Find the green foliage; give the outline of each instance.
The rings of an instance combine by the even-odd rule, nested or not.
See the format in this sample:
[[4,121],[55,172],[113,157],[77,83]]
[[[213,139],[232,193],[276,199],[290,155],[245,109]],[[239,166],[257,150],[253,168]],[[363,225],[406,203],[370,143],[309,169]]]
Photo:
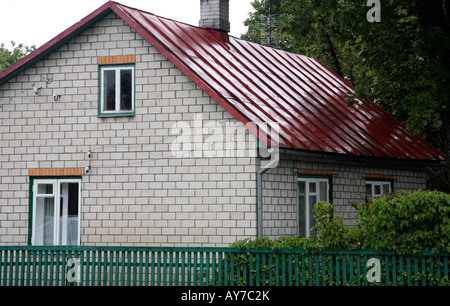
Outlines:
[[334,207],[331,203],[325,202],[320,202],[313,206],[313,216],[316,223],[312,229],[314,235],[308,238],[304,238],[289,236],[278,239],[273,241],[267,237],[263,238],[258,238],[253,240],[247,239],[235,242],[230,246],[242,249],[261,248],[265,248],[273,250],[292,249],[297,248],[304,249],[308,251],[319,251],[332,249],[336,250],[343,249],[354,249],[356,233],[357,231],[344,225],[342,217],[336,215]]
[[352,248],[353,237],[353,233],[351,229],[343,224],[343,218],[336,215],[333,204],[325,202],[320,202],[313,206],[313,213],[315,224],[312,229],[315,234],[312,238],[315,242],[317,248],[326,249],[333,249],[335,250]]
[[[367,269],[365,265],[368,257],[360,254],[370,254],[391,252],[395,255],[369,255],[377,257],[380,261],[382,285],[432,285],[449,286],[450,282],[447,276],[439,275],[445,268],[444,256],[450,255],[450,194],[434,191],[418,191],[410,193],[402,192],[353,204],[357,211],[354,227],[345,226],[341,217],[336,216],[333,205],[326,202],[319,202],[314,206],[313,213],[315,224],[312,230],[315,234],[309,238],[285,237],[275,240],[267,238],[247,239],[233,243],[232,247],[250,251],[243,254],[230,254],[224,259],[220,270],[223,274],[216,274],[214,279],[224,283],[242,285],[278,285],[283,284],[322,285],[380,285],[376,283],[368,283],[366,277]],[[279,250],[302,249],[303,251],[284,254]],[[351,253],[346,250],[369,249]],[[423,253],[430,250],[432,255]],[[254,249],[262,249],[260,254]]]
[[230,246],[235,248],[244,249],[268,249],[273,250],[294,249],[298,248],[308,250],[316,250],[317,242],[313,239],[296,237],[292,236],[287,236],[276,240],[272,240],[267,237],[261,238],[257,238],[253,240],[249,238],[235,242]]
[[27,46],[23,44],[18,44],[18,45],[13,41],[11,41],[11,45],[13,48],[12,52],[7,48],[6,48],[4,43],[0,43],[0,71],[4,70],[5,69],[13,64],[22,58],[29,53],[35,50],[35,46],[34,45],[30,47]]
[[292,36],[282,29],[281,25],[286,21],[283,21],[287,18],[287,14],[283,11],[281,7],[283,0],[271,0],[272,7],[270,8],[269,1],[262,1],[256,0],[251,3],[255,11],[249,13],[249,18],[245,20],[244,24],[249,27],[247,33],[243,34],[242,38],[246,40],[282,49],[288,51],[293,51],[292,40]]
[[424,250],[429,250],[436,254],[446,253],[450,254],[450,195],[441,192],[421,191],[417,191],[413,193],[399,193],[382,197],[372,200],[368,206],[360,205],[357,218],[360,222],[357,227],[365,232],[366,237],[363,243],[366,248],[372,248],[381,251],[388,250],[396,253],[407,254],[417,254]]
[[380,252],[389,251],[399,254],[419,254],[423,251],[430,251],[435,254],[450,254],[450,194],[435,191],[418,191],[410,193],[403,192],[384,196],[353,205],[357,211],[355,224],[352,228],[345,226],[341,217],[336,215],[332,204],[325,202],[320,202],[315,205],[313,211],[313,216],[315,220],[315,225],[312,229],[315,234],[309,238],[285,237],[273,241],[267,237],[253,240],[247,239],[235,242],[231,246],[242,249],[261,248],[275,250],[299,248],[314,252],[326,250],[355,249],[374,249]]

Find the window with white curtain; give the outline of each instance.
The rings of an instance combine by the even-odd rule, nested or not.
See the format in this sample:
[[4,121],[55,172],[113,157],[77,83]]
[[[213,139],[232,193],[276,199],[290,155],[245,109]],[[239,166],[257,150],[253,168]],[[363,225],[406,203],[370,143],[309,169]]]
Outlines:
[[33,204],[32,209],[33,213],[32,228],[32,245],[79,245],[80,239],[80,215],[81,193],[81,179],[33,179]]
[[330,178],[320,177],[298,177],[298,232],[300,237],[310,237],[313,233],[311,229],[315,224],[313,216],[313,208],[316,203],[323,201],[329,202],[331,199]]

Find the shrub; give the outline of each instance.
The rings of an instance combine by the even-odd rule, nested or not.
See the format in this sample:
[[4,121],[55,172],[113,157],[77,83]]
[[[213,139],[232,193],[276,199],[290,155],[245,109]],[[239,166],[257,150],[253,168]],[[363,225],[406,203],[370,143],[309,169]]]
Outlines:
[[273,241],[266,237],[253,240],[247,239],[233,243],[232,247],[244,249],[255,248],[268,248],[273,250],[299,248],[309,251],[320,251],[330,249],[336,250],[343,249],[374,249],[380,252],[391,251],[400,254],[418,254],[425,250],[430,251],[437,255],[450,253],[450,194],[434,191],[417,191],[410,193],[402,192],[377,198],[354,205],[357,211],[354,227],[348,227],[343,224],[343,220],[340,216],[336,216],[333,205],[326,202],[319,202],[314,206],[313,213],[315,220],[315,225],[312,229],[315,235],[308,238],[286,237]]
[[336,250],[343,249],[350,249],[354,248],[354,235],[352,229],[344,225],[342,217],[335,214],[335,210],[333,205],[327,202],[320,202],[313,206],[313,216],[315,220],[315,225],[312,229],[314,236],[310,238],[315,241],[315,246],[319,249],[332,249]]
[[254,240],[246,239],[235,242],[230,246],[242,249],[259,248],[266,248],[274,250],[300,248],[309,251],[319,251],[331,249],[352,249],[355,244],[354,231],[343,224],[343,218],[335,214],[335,210],[333,205],[327,202],[318,202],[313,209],[313,216],[315,220],[315,224],[312,230],[315,234],[308,238],[303,238],[291,236],[283,237],[274,241],[267,237],[263,238],[258,238]]
[[[387,285],[402,285],[412,283],[426,285],[449,285],[448,275],[440,278],[438,271],[443,267],[444,263],[430,256],[422,256],[422,251],[431,251],[436,255],[450,254],[450,195],[440,192],[419,191],[411,193],[398,193],[362,202],[354,205],[357,210],[355,225],[351,227],[344,226],[342,217],[336,216],[333,204],[322,202],[315,205],[313,211],[315,225],[312,230],[316,234],[308,238],[288,237],[272,240],[266,237],[253,240],[247,239],[233,243],[232,247],[243,249],[259,248],[277,250],[298,248],[305,250],[307,254],[293,256],[267,252],[256,254],[227,255],[223,260],[219,270],[226,273],[214,273],[214,280],[241,285],[254,284],[276,284],[355,285],[367,282],[364,266],[363,257],[352,257],[348,255],[338,254],[334,257],[320,252],[325,250],[354,249],[374,249],[379,252],[390,251],[400,255],[405,254],[419,256],[397,256],[395,261],[388,260],[389,256],[379,256],[381,268],[380,275]],[[337,266],[345,267],[341,278],[335,277]],[[417,260],[418,271],[411,272],[411,260]]]
[[371,248],[380,251],[390,251],[402,254],[417,254],[424,250],[429,250],[436,254],[450,253],[450,195],[441,192],[433,191],[418,191],[411,193],[402,192],[374,199],[366,205],[362,204],[358,206],[357,224],[356,226],[359,231],[364,233],[361,243],[365,248]]

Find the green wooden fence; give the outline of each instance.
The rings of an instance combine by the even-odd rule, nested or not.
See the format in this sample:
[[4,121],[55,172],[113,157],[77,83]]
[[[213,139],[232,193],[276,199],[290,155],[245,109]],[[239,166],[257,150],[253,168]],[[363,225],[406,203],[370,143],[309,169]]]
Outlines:
[[34,247],[30,246],[16,247],[0,247],[0,286],[199,286],[230,286],[242,285],[259,286],[343,286],[348,285],[361,286],[374,285],[417,286],[449,285],[449,271],[448,256],[436,257],[426,251],[420,256],[410,256],[387,253],[381,254],[371,250],[347,251],[328,251],[312,254],[300,249],[275,251],[265,249],[251,250],[243,250],[231,248],[178,248],[156,247]]

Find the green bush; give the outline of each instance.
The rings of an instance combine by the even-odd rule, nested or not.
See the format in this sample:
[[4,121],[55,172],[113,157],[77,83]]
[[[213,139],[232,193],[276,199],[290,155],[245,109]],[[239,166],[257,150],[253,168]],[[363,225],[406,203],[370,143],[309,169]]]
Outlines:
[[[353,205],[358,210],[353,227],[344,226],[342,217],[336,215],[333,205],[326,202],[320,202],[315,205],[313,211],[315,225],[312,229],[314,235],[308,238],[288,237],[272,240],[266,237],[252,240],[248,239],[237,241],[231,246],[242,249],[264,249],[279,250],[296,248],[306,250],[306,254],[296,255],[281,255],[276,252],[272,253],[229,255],[222,260],[221,271],[228,273],[216,274],[214,280],[241,285],[246,285],[250,283],[266,285],[273,284],[342,285],[355,285],[367,283],[363,257],[338,254],[333,257],[329,252],[320,253],[325,250],[356,249],[374,249],[379,252],[389,251],[401,255],[405,254],[418,256],[396,256],[395,261],[380,255],[381,278],[387,281],[386,285],[403,285],[411,283],[422,285],[449,285],[448,277],[439,278],[437,271],[444,268],[444,262],[427,255],[422,256],[422,251],[430,251],[436,255],[450,254],[450,195],[440,192],[418,191],[410,193],[403,192],[361,202]],[[346,275],[346,282],[342,276],[339,280],[335,276],[338,267],[345,267],[341,275]],[[412,269],[413,261],[417,260],[417,271]],[[368,285],[379,285],[375,283]]]
[[315,220],[315,225],[312,229],[314,235],[307,238],[303,238],[291,236],[283,237],[274,241],[267,237],[254,239],[255,240],[246,239],[235,242],[230,246],[242,249],[261,248],[266,248],[276,250],[298,248],[313,252],[332,249],[352,249],[355,243],[354,233],[353,229],[344,225],[342,217],[336,215],[333,205],[327,202],[318,202],[313,208],[313,216]]
[[436,254],[450,254],[450,195],[441,192],[433,191],[418,191],[411,193],[403,192],[382,197],[372,200],[366,205],[362,204],[358,205],[358,212],[356,229],[363,233],[360,243],[366,248],[375,249],[379,251],[390,251],[402,254],[417,254],[424,250],[431,251]]
[[345,226],[341,217],[336,215],[332,204],[325,202],[319,202],[314,206],[313,213],[315,220],[315,225],[312,229],[315,234],[309,238],[285,237],[273,241],[266,237],[253,240],[247,239],[235,242],[231,246],[243,249],[256,248],[267,248],[276,250],[283,249],[300,248],[310,251],[349,249],[374,249],[380,252],[391,251],[400,254],[417,254],[425,250],[438,254],[450,254],[450,194],[434,191],[417,191],[410,193],[402,192],[377,198],[354,205],[357,211],[354,227]]
[[312,229],[315,234],[308,238],[303,238],[291,236],[284,237],[273,241],[269,237],[259,238],[253,240],[248,239],[237,241],[230,246],[242,249],[259,248],[266,248],[275,250],[299,248],[311,251],[318,251],[330,249],[346,249],[351,248],[351,229],[344,225],[342,217],[335,215],[334,206],[327,202],[318,202],[313,209],[313,214],[315,221],[315,225]]

